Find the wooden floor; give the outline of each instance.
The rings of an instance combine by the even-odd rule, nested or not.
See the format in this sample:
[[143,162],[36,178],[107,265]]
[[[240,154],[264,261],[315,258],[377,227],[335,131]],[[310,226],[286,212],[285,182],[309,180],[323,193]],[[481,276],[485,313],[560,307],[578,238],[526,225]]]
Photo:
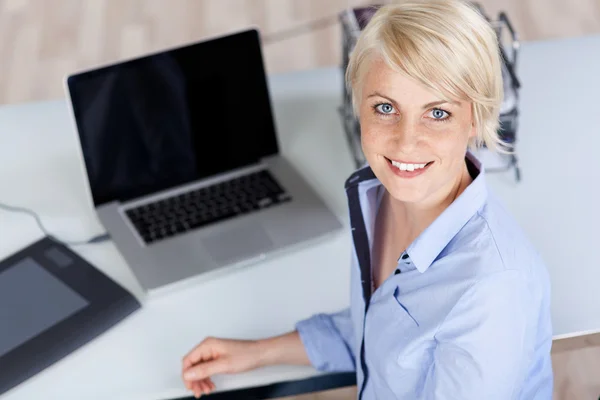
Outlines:
[[[346,6],[373,3],[366,0],[0,0],[0,104],[50,99],[63,97],[62,84],[63,76],[69,72],[189,42],[253,25],[258,26],[266,36],[322,18],[334,16]],[[500,10],[506,11],[513,22],[522,40],[537,40],[600,33],[600,0],[480,0],[481,4],[492,17]],[[553,351],[556,387],[555,400],[599,399],[600,394],[600,336],[590,336],[556,342]],[[290,71],[329,65],[339,65],[341,40],[339,26],[333,24],[288,40],[264,45],[268,72]],[[356,396],[355,387],[313,395],[301,396],[294,399],[350,399]]]

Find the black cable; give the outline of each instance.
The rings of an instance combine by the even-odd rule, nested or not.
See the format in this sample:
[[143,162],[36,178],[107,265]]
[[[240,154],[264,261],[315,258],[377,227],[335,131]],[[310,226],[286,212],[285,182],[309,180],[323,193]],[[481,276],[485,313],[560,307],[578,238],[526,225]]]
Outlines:
[[106,233],[95,236],[87,240],[81,241],[71,241],[63,240],[59,239],[48,231],[44,226],[38,214],[31,210],[21,207],[12,206],[0,203],[0,208],[10,212],[18,212],[27,214],[33,217],[41,230],[45,235],[58,242],[65,245],[81,245],[99,243],[110,239],[110,235]]

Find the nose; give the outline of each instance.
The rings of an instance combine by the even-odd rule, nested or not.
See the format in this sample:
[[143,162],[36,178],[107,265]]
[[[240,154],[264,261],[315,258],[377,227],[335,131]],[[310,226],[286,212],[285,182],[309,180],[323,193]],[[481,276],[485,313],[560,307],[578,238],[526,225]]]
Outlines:
[[416,147],[419,140],[419,136],[417,124],[411,121],[407,117],[398,122],[397,126],[393,133],[392,138],[394,142],[395,147],[399,150],[404,154],[411,154],[411,150],[412,150]]

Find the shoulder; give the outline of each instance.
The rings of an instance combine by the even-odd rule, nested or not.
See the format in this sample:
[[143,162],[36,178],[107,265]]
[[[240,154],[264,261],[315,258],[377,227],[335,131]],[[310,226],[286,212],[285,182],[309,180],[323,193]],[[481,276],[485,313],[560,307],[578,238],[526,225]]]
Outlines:
[[490,196],[482,208],[476,213],[450,243],[436,262],[439,270],[447,269],[446,276],[447,280],[455,289],[453,298],[449,301],[444,324],[446,327],[464,319],[481,321],[488,320],[500,322],[506,327],[523,329],[533,335],[551,331],[550,314],[550,280],[545,263],[518,224],[497,199]]
[[436,260],[436,268],[447,268],[455,278],[463,281],[465,291],[469,288],[485,287],[489,288],[494,286],[503,287],[514,285],[516,280],[525,292],[523,296],[548,297],[550,284],[546,265],[536,249],[509,212],[505,209],[500,201],[490,194],[484,205],[471,218],[452,240]]
[[484,204],[472,217],[458,233],[449,244],[446,250],[446,255],[459,254],[464,252],[485,255],[485,260],[477,259],[474,266],[480,267],[475,272],[485,275],[491,273],[507,270],[516,270],[526,274],[532,274],[539,273],[538,269],[544,264],[538,252],[520,226],[499,200],[490,194]]

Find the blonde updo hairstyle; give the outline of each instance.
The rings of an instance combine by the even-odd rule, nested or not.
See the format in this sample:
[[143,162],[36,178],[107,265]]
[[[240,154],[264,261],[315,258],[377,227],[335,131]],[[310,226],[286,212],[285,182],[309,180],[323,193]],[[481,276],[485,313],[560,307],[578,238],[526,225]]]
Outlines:
[[490,24],[473,5],[459,0],[399,0],[379,8],[361,33],[351,54],[345,79],[352,96],[353,109],[357,116],[360,106],[362,78],[369,67],[369,61],[375,56],[379,56],[393,69],[421,83],[445,100],[471,101],[477,135],[468,145],[473,149],[485,144],[490,149],[506,152],[509,147],[498,136],[499,114],[503,99],[503,87],[500,52],[496,33]]

